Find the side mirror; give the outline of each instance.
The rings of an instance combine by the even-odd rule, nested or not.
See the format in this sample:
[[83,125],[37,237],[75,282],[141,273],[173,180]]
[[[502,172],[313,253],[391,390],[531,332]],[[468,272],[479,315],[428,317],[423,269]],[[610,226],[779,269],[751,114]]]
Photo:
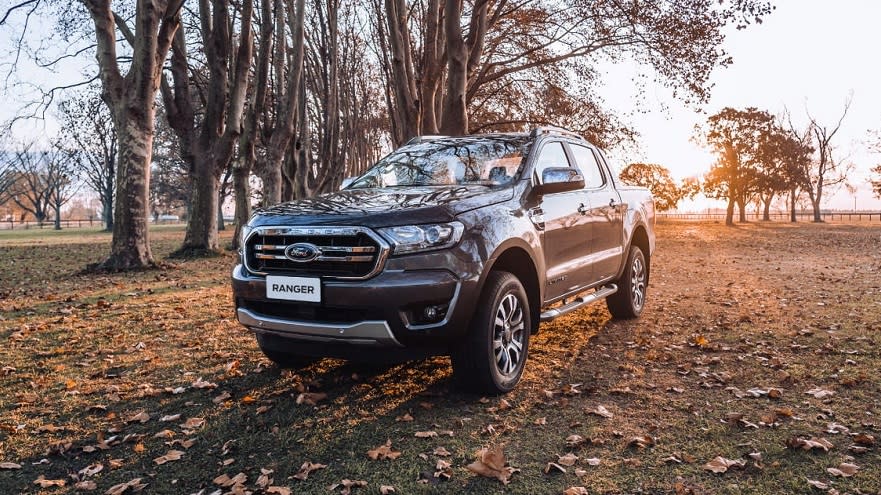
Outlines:
[[350,185],[357,177],[352,176],[354,177],[347,177],[342,180],[340,186],[340,190],[344,189]]
[[543,170],[542,177],[542,183],[534,186],[534,190],[540,194],[546,194],[570,191],[584,188],[585,185],[584,178],[577,170],[569,167],[550,167]]

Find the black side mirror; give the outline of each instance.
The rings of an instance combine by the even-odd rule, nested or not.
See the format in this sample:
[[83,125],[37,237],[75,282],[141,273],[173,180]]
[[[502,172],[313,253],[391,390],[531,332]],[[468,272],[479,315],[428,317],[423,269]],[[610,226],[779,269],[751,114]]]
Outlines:
[[542,183],[534,186],[534,190],[539,194],[546,194],[570,191],[584,188],[585,185],[584,178],[577,170],[569,167],[550,167],[543,170],[542,177]]

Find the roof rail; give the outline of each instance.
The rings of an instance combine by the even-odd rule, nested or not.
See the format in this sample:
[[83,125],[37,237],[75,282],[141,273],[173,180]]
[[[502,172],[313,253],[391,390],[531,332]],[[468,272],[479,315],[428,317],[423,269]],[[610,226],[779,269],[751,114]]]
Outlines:
[[530,136],[533,138],[543,134],[557,134],[575,138],[579,140],[585,140],[582,136],[574,132],[560,127],[552,126],[543,126],[535,128],[531,131]]
[[416,136],[407,141],[406,145],[417,144],[435,139],[450,137],[445,135],[424,135],[420,136]]

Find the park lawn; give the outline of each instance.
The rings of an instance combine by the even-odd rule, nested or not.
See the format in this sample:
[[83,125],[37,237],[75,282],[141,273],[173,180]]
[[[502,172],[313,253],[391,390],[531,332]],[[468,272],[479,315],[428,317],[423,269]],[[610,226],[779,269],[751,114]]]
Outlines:
[[[451,387],[449,360],[442,358],[378,368],[325,359],[301,370],[279,370],[261,355],[251,336],[234,321],[228,278],[236,257],[230,253],[210,259],[164,260],[182,240],[183,230],[165,228],[152,232],[154,255],[163,261],[161,269],[126,274],[82,275],[79,270],[105,256],[110,236],[98,233],[52,237],[48,231],[0,237],[0,493],[73,493],[90,489],[98,493],[139,478],[144,493],[186,494],[203,492],[324,493],[344,479],[368,483],[351,493],[380,493],[381,485],[393,486],[396,493],[561,493],[569,487],[584,486],[591,493],[827,493],[881,493],[881,224],[748,224],[729,229],[717,223],[659,223],[658,249],[653,262],[648,306],[640,321],[614,322],[601,303],[545,325],[534,339],[524,379],[518,389],[503,398],[466,395]],[[467,470],[482,447],[503,448],[508,466],[516,468],[507,485]],[[706,468],[718,456],[739,462],[720,474]],[[368,452],[389,442],[395,459],[371,459]],[[859,467],[852,477],[835,476],[826,469],[853,470],[842,463]],[[306,461],[327,466],[302,475]],[[808,482],[829,485],[823,491]]]

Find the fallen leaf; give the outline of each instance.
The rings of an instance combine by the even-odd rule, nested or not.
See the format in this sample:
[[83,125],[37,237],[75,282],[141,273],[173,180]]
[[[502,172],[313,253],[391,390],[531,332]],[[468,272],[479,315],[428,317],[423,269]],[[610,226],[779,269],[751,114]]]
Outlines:
[[552,470],[553,471],[558,471],[563,473],[567,473],[567,472],[566,468],[556,463],[552,462],[548,462],[544,470],[545,475],[546,474],[550,474]]
[[799,448],[804,450],[821,449],[825,452],[834,447],[833,444],[824,438],[811,437],[810,439],[805,439],[798,437],[794,437],[789,440],[787,444],[790,448]]
[[834,476],[841,477],[850,477],[857,473],[859,469],[858,465],[847,463],[842,463],[836,468],[827,468],[827,472],[828,472]]
[[654,438],[649,435],[639,436],[633,437],[628,441],[627,446],[630,447],[634,447],[642,449],[652,446],[654,446],[655,442]]
[[21,469],[21,465],[16,463],[10,462],[3,462],[1,463],[0,464],[0,469],[7,470],[16,470]]
[[136,478],[124,483],[118,484],[113,486],[106,491],[104,495],[121,495],[130,489],[132,492],[136,492],[140,491],[148,485],[145,483],[141,484],[141,478]]
[[822,482],[820,481],[807,479],[808,484],[812,486],[821,490],[825,490],[829,488],[829,487],[828,483]]
[[247,476],[245,473],[241,472],[231,478],[225,473],[213,479],[212,482],[217,485],[224,487],[231,487],[235,485],[240,485],[244,484],[247,480]]
[[306,461],[302,464],[300,470],[292,477],[298,480],[303,481],[307,480],[310,473],[317,470],[326,468],[327,466],[323,464]]
[[596,466],[600,465],[601,461],[599,458],[588,458],[584,460],[588,465],[592,466]]
[[547,424],[547,421],[546,417],[540,417],[535,420],[534,423],[536,425],[542,426]]
[[558,463],[564,466],[570,467],[574,465],[578,460],[578,456],[571,453],[567,453],[567,454],[558,458]]
[[306,392],[298,395],[296,400],[296,404],[306,404],[311,406],[315,406],[319,402],[326,399],[328,397],[326,393],[312,393]]
[[727,472],[729,468],[744,468],[746,465],[746,461],[741,459],[733,460],[718,456],[716,458],[704,465],[704,469],[717,473],[723,473]]
[[433,475],[434,478],[443,478],[449,480],[452,476],[453,472],[451,464],[449,462],[442,459],[436,461],[435,472]]
[[482,476],[498,479],[506,486],[510,481],[511,474],[520,471],[515,468],[505,466],[506,460],[502,446],[491,448],[484,448],[477,451],[476,455],[478,460],[466,466],[466,469]]
[[587,441],[582,435],[572,434],[567,437],[566,440],[567,446],[572,447],[578,447]]
[[97,485],[94,481],[90,480],[78,481],[74,486],[75,490],[80,491],[92,491],[97,489]]
[[433,431],[419,431],[414,434],[415,437],[420,438],[430,438],[437,437],[437,432]]
[[367,455],[373,460],[381,460],[386,459],[393,460],[397,458],[401,455],[401,452],[391,450],[391,440],[387,440],[387,442],[383,445],[371,450],[368,450]]
[[606,418],[612,418],[613,414],[606,409],[603,405],[599,405],[594,409],[588,412],[591,414],[597,415]]
[[381,485],[380,488],[380,494],[383,495],[388,495],[392,493],[396,493],[394,486],[386,485]]
[[338,488],[342,487],[342,490],[340,492],[341,495],[350,495],[351,491],[355,488],[367,486],[367,481],[355,480],[351,480],[345,479],[338,483],[330,486],[328,491],[334,491]]
[[176,461],[181,459],[185,452],[176,450],[169,450],[165,455],[155,458],[154,461],[157,465],[161,465],[172,461]]
[[102,471],[104,467],[103,464],[97,463],[88,466],[80,470],[78,474],[84,477],[90,477]]
[[806,394],[811,395],[817,399],[821,399],[833,396],[835,392],[817,387],[807,391]]
[[182,424],[180,424],[180,427],[186,429],[193,429],[202,427],[204,425],[205,421],[203,418],[193,417],[188,419]]
[[175,434],[175,432],[171,430],[167,429],[161,431],[156,433],[153,437],[154,438],[172,438]]
[[451,454],[451,453],[441,446],[434,449],[433,454],[437,456],[441,456],[443,457],[452,455]]
[[290,488],[278,486],[269,486],[265,491],[266,494],[273,495],[291,495],[292,492]]
[[140,412],[132,416],[126,420],[126,423],[132,423],[136,422],[145,423],[150,420],[150,415],[144,411],[140,411]]
[[404,415],[396,417],[395,421],[400,422],[410,422],[414,421],[414,417],[408,413],[405,413]]
[[198,377],[191,385],[193,388],[200,389],[210,389],[217,388],[218,384],[203,380],[202,377]]
[[63,479],[54,479],[56,480],[47,479],[41,474],[32,484],[37,485],[43,488],[56,487],[63,487],[66,485],[66,481]]
[[854,443],[864,446],[872,446],[875,444],[875,440],[874,436],[864,433],[854,435],[853,439]]
[[589,495],[588,490],[584,487],[578,486],[574,486],[566,489],[563,493],[563,495]]

